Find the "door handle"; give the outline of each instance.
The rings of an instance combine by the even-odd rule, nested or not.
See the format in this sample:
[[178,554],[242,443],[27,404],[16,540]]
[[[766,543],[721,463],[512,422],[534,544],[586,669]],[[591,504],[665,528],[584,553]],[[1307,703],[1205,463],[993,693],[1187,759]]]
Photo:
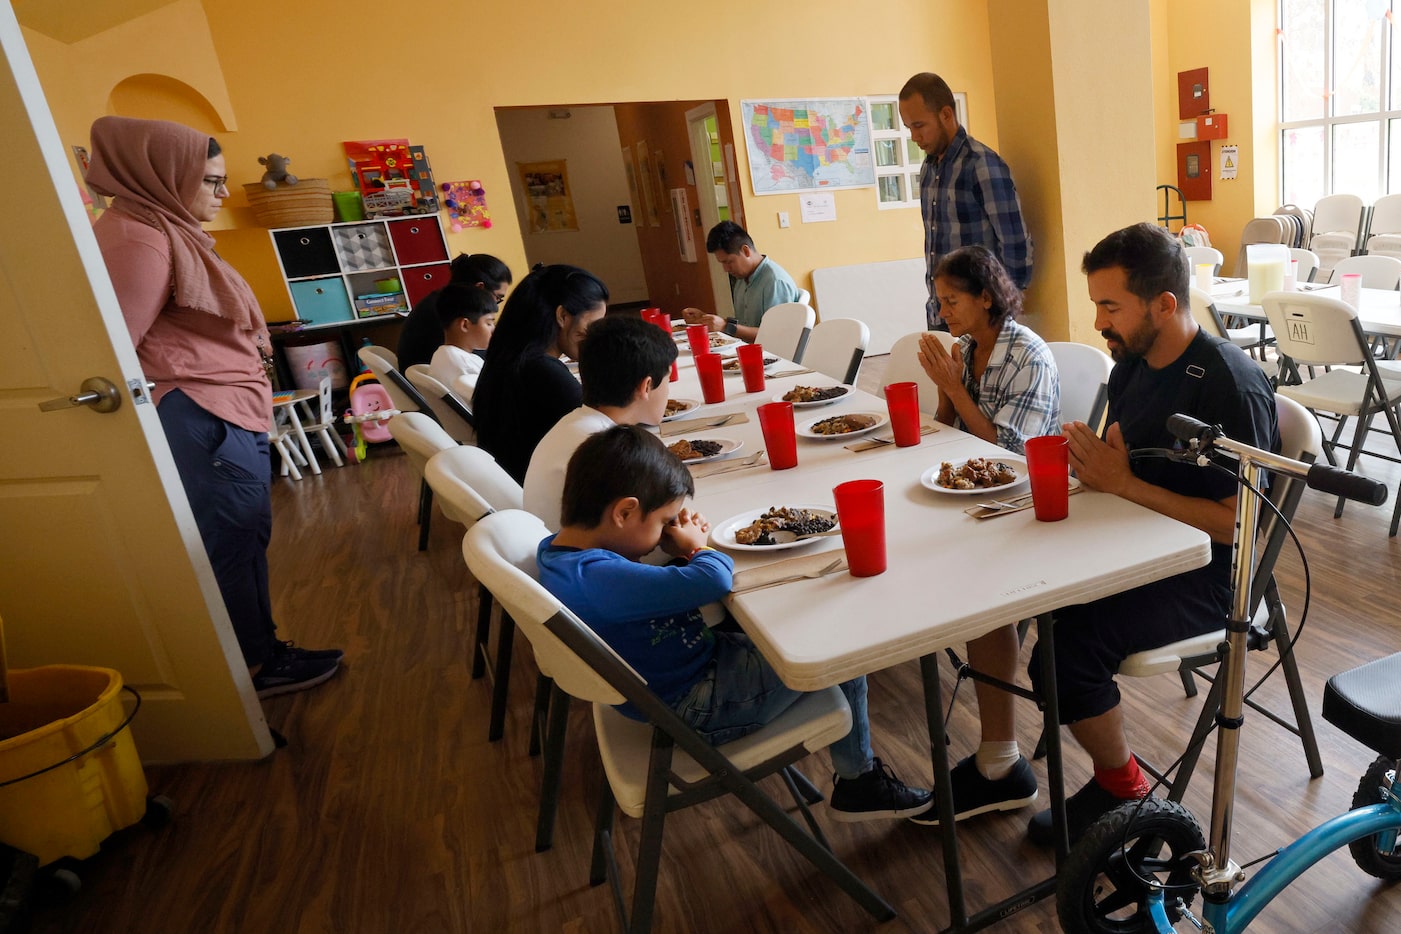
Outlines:
[[40,403],[41,411],[50,412],[80,406],[87,406],[100,413],[109,413],[117,410],[121,404],[121,397],[116,385],[103,377],[90,377],[81,384],[79,394],[50,400]]

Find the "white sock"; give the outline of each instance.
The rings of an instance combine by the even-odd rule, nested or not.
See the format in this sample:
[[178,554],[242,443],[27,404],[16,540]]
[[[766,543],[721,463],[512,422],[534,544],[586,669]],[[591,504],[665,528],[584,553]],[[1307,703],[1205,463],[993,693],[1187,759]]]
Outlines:
[[1014,740],[1001,742],[982,742],[975,755],[975,760],[978,770],[985,778],[994,781],[1004,778],[1012,769],[1020,757],[1018,743]]

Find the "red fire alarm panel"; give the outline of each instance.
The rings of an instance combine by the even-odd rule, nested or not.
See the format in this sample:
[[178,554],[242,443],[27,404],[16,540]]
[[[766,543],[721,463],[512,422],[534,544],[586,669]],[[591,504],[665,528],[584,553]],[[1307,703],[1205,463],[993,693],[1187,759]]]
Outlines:
[[1210,165],[1210,141],[1205,141],[1177,144],[1177,164],[1178,186],[1181,190],[1185,200],[1210,200],[1212,196]]
[[1196,138],[1200,140],[1223,139],[1228,136],[1228,119],[1226,114],[1202,114],[1196,118]]

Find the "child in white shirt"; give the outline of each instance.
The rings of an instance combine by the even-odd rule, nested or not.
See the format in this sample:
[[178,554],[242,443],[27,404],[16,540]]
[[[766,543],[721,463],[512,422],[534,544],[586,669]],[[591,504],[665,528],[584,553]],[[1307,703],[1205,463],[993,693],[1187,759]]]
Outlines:
[[[436,310],[444,333],[444,343],[434,352],[429,367],[430,373],[445,386],[457,388],[474,387],[484,361],[477,351],[485,351],[494,331],[497,305],[491,293],[483,289],[461,284],[452,284],[443,289],[438,298]],[[470,394],[463,399],[470,404]]]

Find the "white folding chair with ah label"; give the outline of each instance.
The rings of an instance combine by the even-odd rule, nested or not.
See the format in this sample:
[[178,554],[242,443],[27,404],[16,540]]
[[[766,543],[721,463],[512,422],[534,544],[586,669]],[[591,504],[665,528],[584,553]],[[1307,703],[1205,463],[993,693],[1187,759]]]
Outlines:
[[[1374,417],[1380,411],[1386,418],[1394,441],[1401,454],[1401,423],[1395,410],[1401,399],[1401,383],[1383,380],[1354,308],[1340,300],[1316,293],[1271,292],[1264,297],[1264,308],[1277,336],[1279,352],[1296,364],[1336,367],[1298,385],[1280,386],[1278,392],[1314,411],[1339,415],[1339,422],[1331,438],[1322,445],[1329,462],[1336,465],[1335,448],[1346,447],[1349,452],[1346,468],[1351,471],[1362,453],[1399,463],[1398,458],[1362,449]],[[1348,416],[1359,418],[1350,446],[1338,442]],[[1388,536],[1395,536],[1401,519],[1401,496],[1397,498]],[[1335,511],[1335,518],[1342,515],[1345,500],[1340,496]]]
[[[558,690],[592,703],[596,736],[606,778],[599,806],[590,879],[595,886],[613,878],[615,899],[623,928],[636,933],[651,930],[664,827],[668,813],[731,793],[874,917],[883,921],[895,917],[894,910],[833,855],[794,780],[793,763],[848,733],[852,714],[838,687],[806,694],[777,719],[742,739],[712,747],[649,689],[643,679],[589,628],[538,583],[535,559],[538,542],[548,531],[538,518],[516,510],[488,515],[467,533],[462,549],[470,571],[489,588],[531,642],[541,670],[553,678]],[[624,902],[612,843],[614,807],[641,819],[631,917]],[[761,777],[780,773],[809,825],[808,833],[754,783]],[[644,723],[624,716],[615,707],[627,700],[648,719]],[[552,718],[551,730],[565,726]]]

